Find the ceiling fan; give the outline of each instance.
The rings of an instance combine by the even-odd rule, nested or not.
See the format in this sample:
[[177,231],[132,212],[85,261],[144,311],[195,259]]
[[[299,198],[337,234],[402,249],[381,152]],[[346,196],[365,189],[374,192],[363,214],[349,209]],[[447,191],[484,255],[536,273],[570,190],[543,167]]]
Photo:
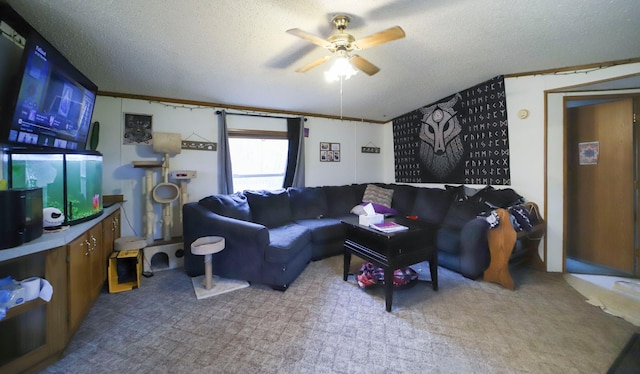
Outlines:
[[[371,76],[377,73],[380,69],[376,66],[364,58],[356,54],[352,55],[349,53],[355,50],[361,50],[406,37],[402,27],[396,26],[357,40],[350,34],[345,32],[350,20],[350,16],[339,14],[333,17],[331,21],[336,27],[338,31],[330,36],[326,40],[297,28],[290,29],[286,31],[288,33],[325,48],[338,58],[345,58],[354,66],[358,69]],[[296,72],[305,72],[322,64],[330,60],[332,56],[324,56],[296,70]]]

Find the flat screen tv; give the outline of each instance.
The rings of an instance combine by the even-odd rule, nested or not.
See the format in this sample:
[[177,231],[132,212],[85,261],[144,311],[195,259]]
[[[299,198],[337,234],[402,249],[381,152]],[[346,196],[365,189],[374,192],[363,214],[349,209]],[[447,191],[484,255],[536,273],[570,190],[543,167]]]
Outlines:
[[17,81],[9,95],[8,104],[2,114],[2,140],[12,145],[17,145],[29,148],[54,148],[76,150],[84,150],[91,125],[91,119],[96,98],[97,86],[72,65],[61,53],[36,32],[32,31],[26,37],[26,42],[17,76]]

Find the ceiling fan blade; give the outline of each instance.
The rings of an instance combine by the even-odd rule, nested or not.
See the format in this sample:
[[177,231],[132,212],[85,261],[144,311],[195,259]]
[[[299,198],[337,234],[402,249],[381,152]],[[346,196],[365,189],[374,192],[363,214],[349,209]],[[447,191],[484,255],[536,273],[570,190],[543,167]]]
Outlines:
[[367,60],[357,55],[355,55],[351,57],[350,62],[358,69],[362,71],[368,75],[371,76],[377,73],[380,69],[376,66],[371,63]]
[[290,34],[298,37],[315,44],[326,48],[327,46],[331,44],[330,42],[310,33],[304,31],[297,28],[293,28],[286,31],[286,32]]
[[312,62],[307,65],[296,70],[296,72],[302,73],[314,68],[331,59],[331,56],[325,56]]
[[399,39],[404,38],[406,34],[403,29],[399,25],[394,27],[390,28],[355,41],[354,43],[357,49],[361,49],[360,50],[372,47],[388,42]]

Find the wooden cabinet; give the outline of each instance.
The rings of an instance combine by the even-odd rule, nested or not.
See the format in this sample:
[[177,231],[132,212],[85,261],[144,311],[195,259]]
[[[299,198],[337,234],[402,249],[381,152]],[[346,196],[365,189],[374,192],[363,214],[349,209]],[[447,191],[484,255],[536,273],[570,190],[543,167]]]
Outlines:
[[53,286],[53,296],[48,303],[39,298],[9,309],[6,317],[0,321],[0,373],[38,372],[57,360],[102,290],[106,279],[107,259],[113,248],[113,241],[120,236],[120,208],[114,207],[107,210],[108,214],[87,222],[72,226],[67,230],[56,233],[50,233],[22,246],[3,250],[0,254],[0,277],[10,276],[17,280],[33,277],[39,277],[47,280]]
[[67,245],[69,264],[69,329],[71,333],[75,332],[77,328],[100,292],[105,280],[105,267],[103,246],[104,246],[102,235],[103,233],[101,224],[97,224],[82,235],[75,239]]
[[75,332],[104,286],[107,275],[108,257],[112,252],[115,239],[120,238],[120,210],[116,210],[85,233],[72,241],[67,245],[69,262],[69,326],[70,336]]
[[66,315],[67,279],[66,247],[62,246],[7,261],[0,262],[0,277],[10,276],[17,280],[33,277],[40,277],[48,280],[54,290],[51,300],[47,303],[39,298],[9,309],[6,317],[0,321],[0,373],[21,373],[27,371],[39,371],[56,360],[62,352],[67,343]]

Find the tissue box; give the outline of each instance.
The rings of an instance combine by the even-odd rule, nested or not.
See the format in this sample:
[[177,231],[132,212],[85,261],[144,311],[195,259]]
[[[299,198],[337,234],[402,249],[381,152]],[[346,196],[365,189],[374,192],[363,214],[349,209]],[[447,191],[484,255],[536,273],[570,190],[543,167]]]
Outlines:
[[371,224],[375,224],[384,222],[384,215],[382,214],[376,214],[374,215],[360,215],[359,218],[359,225],[370,226]]

